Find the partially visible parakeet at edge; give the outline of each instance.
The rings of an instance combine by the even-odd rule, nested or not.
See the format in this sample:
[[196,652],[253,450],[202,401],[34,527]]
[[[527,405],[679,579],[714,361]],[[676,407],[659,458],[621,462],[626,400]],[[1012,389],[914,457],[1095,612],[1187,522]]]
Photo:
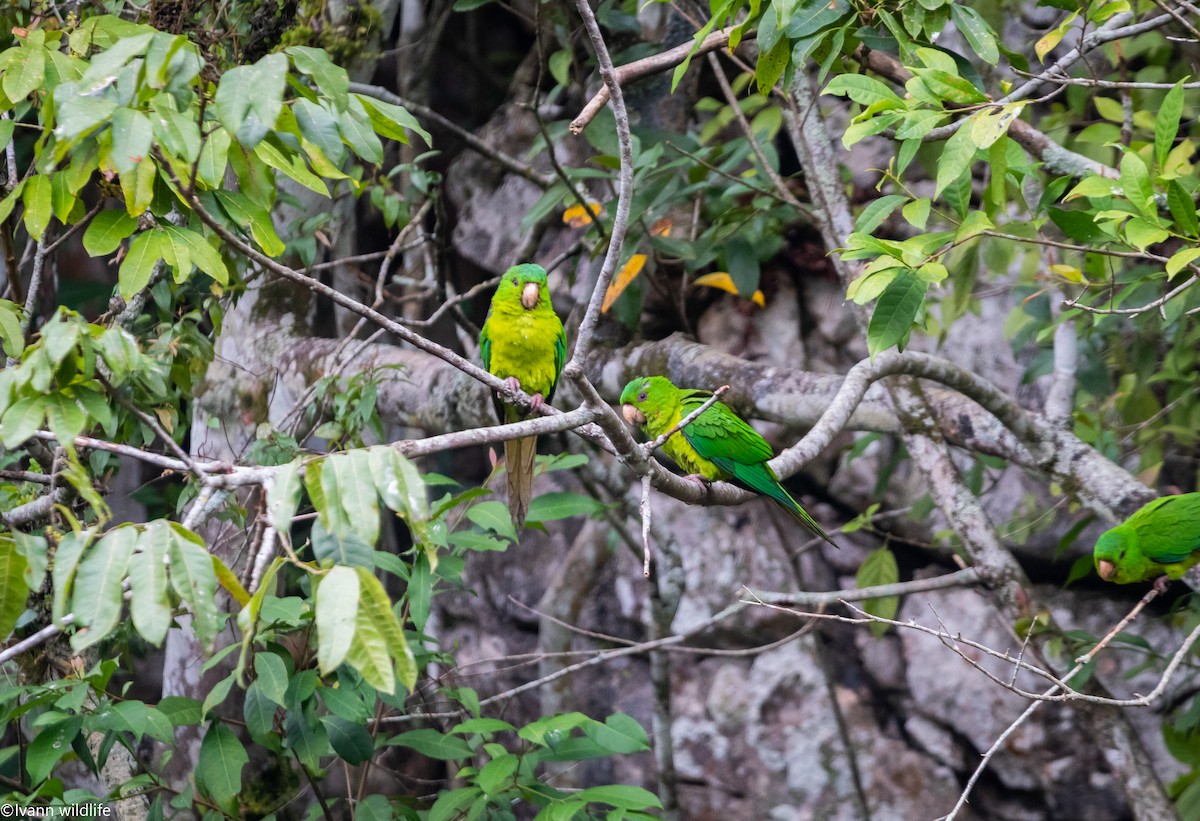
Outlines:
[[[479,339],[481,357],[486,370],[531,396],[535,407],[552,400],[555,387],[565,361],[566,346],[563,325],[553,309],[546,271],[539,265],[527,263],[514,266],[505,273],[495,293]],[[536,447],[536,436],[505,441],[509,511],[518,530],[523,526],[530,502]],[[516,422],[526,417],[496,397],[496,413],[502,423]]]
[[1134,583],[1165,576],[1173,580],[1178,579],[1200,560],[1200,492],[1161,497],[1146,504],[1121,524],[1103,533],[1094,547],[1094,564],[1101,579],[1120,584]]
[[[774,454],[768,443],[730,408],[718,401],[666,441],[661,447],[674,462],[691,474],[709,481],[720,479],[771,499],[814,534],[837,546],[820,526],[782,486],[767,462]],[[629,423],[639,425],[647,436],[654,439],[669,431],[712,396],[708,391],[680,389],[663,376],[638,377],[626,385],[620,397],[623,416]]]

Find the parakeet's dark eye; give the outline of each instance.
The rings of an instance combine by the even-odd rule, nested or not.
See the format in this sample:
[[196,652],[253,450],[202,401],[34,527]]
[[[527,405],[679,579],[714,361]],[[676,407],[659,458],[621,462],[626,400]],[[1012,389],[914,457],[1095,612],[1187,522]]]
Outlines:
[[518,281],[516,277],[512,278],[511,282],[513,285],[517,285],[518,283]]
[[644,389],[638,395],[638,402],[642,402],[646,401],[647,397],[647,393]]

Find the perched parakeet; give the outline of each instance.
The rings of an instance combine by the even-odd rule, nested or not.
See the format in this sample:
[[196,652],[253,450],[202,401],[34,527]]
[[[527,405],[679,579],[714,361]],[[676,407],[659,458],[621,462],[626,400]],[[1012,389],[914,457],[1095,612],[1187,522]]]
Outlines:
[[1121,584],[1140,582],[1165,575],[1171,579],[1178,579],[1189,569],[1200,561],[1200,492],[1161,497],[1146,504],[1121,524],[1100,535],[1094,549],[1095,568],[1102,579]]
[[[514,266],[505,273],[494,295],[479,341],[483,365],[492,374],[507,381],[512,389],[520,389],[531,396],[535,407],[552,399],[555,386],[564,364],[566,346],[563,326],[552,307],[546,271],[539,265],[526,263]],[[513,522],[519,530],[523,525],[530,501],[536,446],[536,436],[505,441],[509,506]],[[523,417],[517,410],[496,397],[497,416],[502,423],[520,421]]]
[[[816,535],[833,544],[829,536],[783,487],[767,462],[774,455],[768,443],[749,425],[721,402],[717,402],[664,442],[663,449],[679,466],[693,475],[709,481],[720,479],[770,498]],[[712,396],[710,392],[677,388],[664,376],[634,378],[625,387],[620,398],[624,418],[630,423],[639,425],[648,437],[655,438],[670,430]]]

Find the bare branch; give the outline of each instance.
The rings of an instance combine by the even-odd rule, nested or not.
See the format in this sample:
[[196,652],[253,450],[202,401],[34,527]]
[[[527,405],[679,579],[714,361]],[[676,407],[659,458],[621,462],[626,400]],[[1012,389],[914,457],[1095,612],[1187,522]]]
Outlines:
[[615,270],[620,261],[629,220],[633,189],[632,140],[629,121],[620,82],[595,16],[587,0],[576,0],[576,6],[580,14],[596,55],[601,77],[609,92],[618,137],[620,166],[617,185],[618,199],[608,246],[601,268],[584,316],[580,324],[572,357],[563,370],[564,376],[573,381],[584,379],[582,362],[586,359],[599,318],[601,306]]
[[[635,80],[673,68],[683,62],[690,54],[694,57],[711,52],[728,45],[734,27],[711,33],[698,45],[693,42],[687,42],[666,51],[623,65],[615,70],[616,83],[626,84]],[[570,130],[573,134],[581,133],[608,101],[611,93],[606,83],[595,94],[569,126]],[[745,34],[745,39],[753,38],[756,33],[748,30]]]

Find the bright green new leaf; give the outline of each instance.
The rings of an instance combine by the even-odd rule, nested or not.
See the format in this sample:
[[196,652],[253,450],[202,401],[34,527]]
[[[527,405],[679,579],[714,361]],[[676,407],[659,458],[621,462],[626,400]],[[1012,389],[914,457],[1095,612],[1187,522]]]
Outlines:
[[[897,563],[893,553],[886,547],[882,547],[869,555],[861,565],[856,575],[856,586],[860,589],[884,585],[893,584],[899,581],[899,573]],[[872,615],[887,619],[893,619],[899,607],[899,596],[887,596],[869,599],[863,602],[863,610]],[[870,627],[873,634],[880,637],[886,631],[888,626],[881,623],[872,623]]]
[[1139,155],[1131,151],[1125,153],[1120,164],[1120,181],[1125,197],[1140,211],[1152,219],[1157,219],[1157,210],[1154,200],[1154,194],[1148,170],[1145,163]]
[[1165,265],[1165,269],[1168,275],[1168,281],[1174,278],[1177,273],[1188,265],[1192,263],[1200,257],[1200,248],[1194,247],[1190,247],[1179,251],[1172,255]]
[[1155,156],[1160,173],[1167,164],[1167,158],[1178,131],[1183,110],[1184,96],[1182,80],[1166,93],[1158,110],[1155,122]]

